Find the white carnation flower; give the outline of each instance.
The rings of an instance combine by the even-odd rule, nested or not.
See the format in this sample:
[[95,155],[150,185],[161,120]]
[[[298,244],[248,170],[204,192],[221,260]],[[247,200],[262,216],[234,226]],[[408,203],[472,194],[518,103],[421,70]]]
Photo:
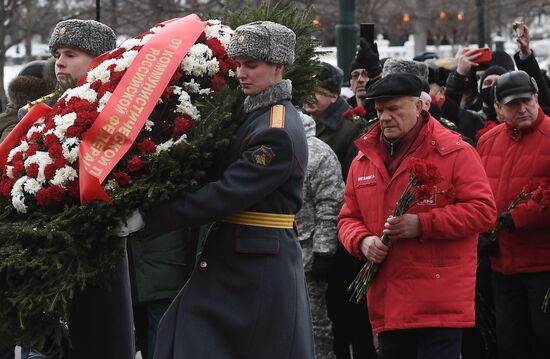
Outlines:
[[14,179],[15,179],[15,176],[13,174],[13,166],[9,165],[7,165],[6,168],[6,174],[9,178]]
[[213,92],[211,89],[212,88],[204,88],[206,89],[202,89],[198,92],[199,94],[200,95],[207,95]]
[[230,69],[229,71],[228,69],[228,76],[231,77],[236,77],[236,72],[234,70]]
[[86,79],[88,83],[92,83],[99,80],[103,83],[107,83],[110,79],[111,73],[107,68],[109,66],[116,63],[116,59],[110,59],[103,62],[93,69],[88,72]]
[[62,143],[62,151],[63,155],[67,161],[71,164],[75,162],[78,159],[79,155],[79,147],[80,141],[81,140],[76,137],[72,137],[67,139]]
[[90,88],[90,83],[86,83],[82,85],[75,88],[66,90],[64,94],[64,98],[67,102],[73,97],[77,97],[86,100],[92,104],[97,98],[97,92]]
[[137,46],[141,45],[141,39],[131,38],[126,40],[119,46],[121,47],[128,51],[129,50],[130,50]]
[[39,165],[39,169],[37,179],[40,182],[45,182],[45,176],[44,171],[46,166],[54,162],[53,160],[46,151],[37,151],[36,153],[25,160],[24,165],[26,169],[33,163],[37,163]]
[[197,58],[211,58],[213,55],[212,51],[206,44],[198,43],[192,46],[186,56]]
[[174,143],[174,145],[178,144],[182,142],[186,142],[187,138],[187,135],[186,134],[182,134]]
[[16,210],[20,213],[27,213],[27,207],[25,204],[25,198],[24,194],[23,187],[28,178],[27,176],[23,176],[17,180],[14,185],[11,191],[12,200],[12,204]]
[[77,178],[77,173],[75,169],[70,166],[65,165],[67,166],[57,169],[54,177],[51,181],[51,184],[56,185],[58,185],[64,187],[67,183],[68,182],[73,180]]
[[105,182],[104,189],[108,191],[110,190],[114,190],[118,185],[118,184],[115,179],[111,179]]
[[145,35],[142,39],[141,38],[140,45],[143,45],[147,43],[154,35],[155,34],[149,34]]
[[191,93],[199,93],[200,89],[200,84],[195,82],[195,80],[193,77],[190,82],[185,82],[184,81],[183,86],[186,92]]
[[35,195],[42,187],[42,183],[38,181],[39,180],[33,178],[29,178],[24,184],[23,189],[24,187],[24,191],[32,195]]
[[63,139],[65,137],[65,133],[69,127],[70,127],[75,124],[74,123],[77,117],[77,116],[75,112],[71,112],[62,116],[58,115],[54,115],[54,121],[56,125],[56,127],[54,131],[54,133],[59,139]]
[[105,92],[105,93],[99,101],[98,103],[97,112],[100,113],[104,108],[110,98],[112,94],[111,92]]
[[169,139],[168,141],[158,144],[156,148],[156,154],[160,154],[159,153],[167,150],[174,145],[174,141],[173,139]]
[[156,33],[164,27],[165,26],[156,26],[152,28],[149,31],[153,32],[151,33]]
[[207,70],[209,76],[212,76],[218,73],[220,68],[219,67],[219,62],[215,58],[206,62],[206,66]]
[[133,50],[124,53],[121,59],[117,60],[116,65],[114,71],[123,71],[129,68],[130,66],[133,62],[139,51]]
[[35,124],[29,129],[26,135],[27,138],[30,138],[35,132],[39,132],[39,133],[44,129],[45,125],[43,124],[37,125]]
[[154,124],[154,122],[150,120],[147,120],[144,126],[145,130],[149,132],[151,132],[153,128]]
[[24,153],[28,150],[29,146],[29,143],[26,141],[22,141],[21,144],[11,150],[10,151],[8,155],[7,162],[11,162],[13,158],[18,152],[22,152]]

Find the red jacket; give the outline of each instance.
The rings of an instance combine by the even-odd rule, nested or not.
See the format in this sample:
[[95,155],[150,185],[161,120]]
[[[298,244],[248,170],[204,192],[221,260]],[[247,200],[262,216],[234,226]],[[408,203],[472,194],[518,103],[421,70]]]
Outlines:
[[379,152],[380,126],[376,126],[366,135],[356,141],[359,153],[352,163],[345,189],[345,203],[338,218],[339,239],[351,254],[363,258],[359,248],[360,242],[365,236],[374,235],[381,237],[384,223],[393,210],[395,204],[408,183],[409,175],[407,167],[411,157],[422,158],[436,165],[445,179],[438,185],[438,190],[446,190],[453,183],[456,193],[456,201],[450,201],[438,194],[429,202],[412,207],[408,213],[418,213],[422,229],[422,238],[393,241],[388,255],[381,265],[367,296],[370,318],[374,332],[398,329],[429,327],[472,327],[474,323],[474,297],[477,256],[477,234],[490,228],[496,219],[496,208],[487,177],[477,154],[470,145],[462,141],[459,135],[446,129],[435,120],[431,116],[392,178],[389,177]]
[[[505,124],[501,124],[485,134],[480,139],[478,145],[478,151],[487,172],[495,198],[498,212],[506,211],[512,201],[530,181],[550,180],[550,119],[540,108],[537,120],[530,131],[515,139],[511,135],[511,128]],[[510,211],[517,230],[512,234],[503,229],[498,237],[499,249],[499,254],[491,259],[492,270],[506,274],[529,272],[538,272],[550,270],[550,207],[543,210],[537,205],[528,201]]]

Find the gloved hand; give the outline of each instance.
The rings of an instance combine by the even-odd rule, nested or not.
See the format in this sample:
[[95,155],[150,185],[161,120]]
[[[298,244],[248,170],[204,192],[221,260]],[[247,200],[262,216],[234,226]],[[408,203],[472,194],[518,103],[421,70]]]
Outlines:
[[516,231],[516,229],[515,224],[511,215],[509,211],[505,211],[505,212],[500,213],[497,218],[498,222],[501,224],[502,228],[506,230],[510,233],[512,233]]
[[314,254],[313,259],[311,271],[311,275],[315,281],[327,281],[333,266],[333,256],[326,256],[318,254]]
[[499,249],[497,241],[493,241],[489,239],[490,235],[489,233],[480,233],[478,239],[478,249],[477,249],[479,258],[480,257],[489,256],[494,256],[498,254],[499,253]]
[[379,60],[379,55],[376,43],[374,43],[372,47],[365,39],[361,38],[360,41],[360,47],[356,57],[356,59],[367,72],[369,77],[371,79],[376,77],[382,73],[382,67]]

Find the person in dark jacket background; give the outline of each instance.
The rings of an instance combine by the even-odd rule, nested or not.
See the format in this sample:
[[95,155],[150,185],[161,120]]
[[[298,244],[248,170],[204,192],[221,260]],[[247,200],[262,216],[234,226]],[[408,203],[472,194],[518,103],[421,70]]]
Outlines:
[[25,64],[16,77],[8,84],[8,103],[5,111],[0,116],[0,142],[3,141],[19,121],[18,114],[18,109],[26,105],[30,102],[42,97],[54,91],[56,83],[54,67],[56,59],[52,58],[48,61],[42,60],[36,60]]

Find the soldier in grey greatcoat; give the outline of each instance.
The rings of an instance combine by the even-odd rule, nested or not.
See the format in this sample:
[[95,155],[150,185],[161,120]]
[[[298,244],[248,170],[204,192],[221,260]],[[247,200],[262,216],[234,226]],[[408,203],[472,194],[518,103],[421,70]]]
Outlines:
[[344,183],[338,158],[329,146],[315,136],[315,122],[311,116],[301,113],[301,117],[304,127],[308,144],[308,160],[307,173],[303,188],[304,196],[304,204],[297,216],[297,222],[299,230],[306,277],[308,287],[314,334],[316,359],[329,359],[334,358],[332,324],[328,316],[326,304],[326,296],[328,275],[332,265],[332,257],[336,251],[338,241],[336,219],[343,204]]
[[290,80],[283,80],[284,67],[294,61],[295,33],[284,26],[266,20],[240,26],[234,31],[227,53],[237,62],[237,77],[246,96],[244,103],[245,118],[231,140],[220,179],[208,184],[197,191],[161,204],[145,215],[146,226],[155,231],[169,231],[182,226],[195,226],[214,222],[207,235],[199,264],[162,319],[157,332],[154,359],[314,359],[312,328],[301,251],[293,225],[295,215],[302,207],[302,188],[308,156],[307,143],[300,117],[291,102],[292,88]]

